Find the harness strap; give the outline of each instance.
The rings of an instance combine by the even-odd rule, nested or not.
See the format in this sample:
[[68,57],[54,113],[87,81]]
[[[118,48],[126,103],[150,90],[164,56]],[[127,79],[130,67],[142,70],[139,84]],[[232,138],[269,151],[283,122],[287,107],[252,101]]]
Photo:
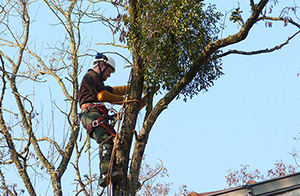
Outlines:
[[101,115],[100,117],[93,121],[92,122],[86,129],[89,135],[92,130],[92,129],[97,127],[100,126],[104,128],[114,137],[116,136],[116,133],[112,126],[110,126],[110,125],[107,120],[108,120],[109,116],[108,115],[108,111],[103,104],[86,104],[82,105],[82,109],[81,107],[83,113],[89,110],[89,109],[96,108],[99,112]]
[[97,119],[92,122],[86,129],[88,133],[90,133],[92,128],[94,128],[100,126],[104,128],[114,137],[116,136],[114,129],[106,122],[105,121],[107,120],[105,120],[103,115],[101,116]]

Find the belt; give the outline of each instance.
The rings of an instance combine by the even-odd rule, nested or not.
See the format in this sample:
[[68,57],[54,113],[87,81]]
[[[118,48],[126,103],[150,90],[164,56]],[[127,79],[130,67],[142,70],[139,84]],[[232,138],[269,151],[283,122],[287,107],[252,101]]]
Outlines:
[[105,107],[102,103],[102,102],[98,103],[86,103],[82,104],[81,108],[82,112],[83,113],[86,109],[91,108],[96,108],[100,109],[97,107]]

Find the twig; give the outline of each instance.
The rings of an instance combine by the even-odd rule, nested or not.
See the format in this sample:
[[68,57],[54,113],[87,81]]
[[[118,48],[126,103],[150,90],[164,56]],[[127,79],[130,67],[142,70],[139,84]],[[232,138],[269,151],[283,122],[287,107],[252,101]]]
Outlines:
[[145,183],[146,182],[151,179],[157,176],[165,167],[164,168],[163,163],[160,159],[161,165],[161,166],[159,170],[153,175],[147,178],[143,181],[141,185],[136,191],[137,192],[140,190]]

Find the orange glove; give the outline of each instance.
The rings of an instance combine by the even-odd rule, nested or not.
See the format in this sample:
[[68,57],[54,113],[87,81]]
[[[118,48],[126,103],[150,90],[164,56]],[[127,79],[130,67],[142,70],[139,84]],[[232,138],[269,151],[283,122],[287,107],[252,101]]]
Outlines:
[[97,95],[97,99],[102,102],[109,102],[113,104],[122,104],[123,100],[124,102],[124,97],[122,96],[111,93],[105,90],[100,91]]
[[120,95],[124,95],[128,93],[129,91],[129,87],[131,86],[127,85],[123,85],[125,86],[118,86],[112,87],[113,91],[113,94]]

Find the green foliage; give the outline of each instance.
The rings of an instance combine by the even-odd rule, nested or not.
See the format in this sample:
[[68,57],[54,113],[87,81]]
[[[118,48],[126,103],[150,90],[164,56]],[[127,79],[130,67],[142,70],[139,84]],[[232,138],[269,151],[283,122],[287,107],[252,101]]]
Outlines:
[[231,12],[231,15],[229,19],[231,19],[229,20],[234,22],[232,23],[238,23],[238,25],[242,25],[244,24],[241,14],[243,11],[240,10],[240,7],[239,7],[235,9]]
[[[207,10],[202,10],[205,6],[201,1],[171,0],[157,1],[145,1],[142,7],[141,20],[142,27],[141,34],[142,50],[139,55],[143,57],[144,61],[145,81],[150,86],[160,84],[164,90],[170,90],[174,85],[179,80],[190,70],[191,66],[197,62],[201,50],[209,43],[217,38],[216,35],[219,31],[216,25],[220,17],[219,13],[215,12],[215,7],[211,5],[207,6]],[[201,66],[202,68],[192,82],[181,92],[185,97],[189,96],[191,97],[200,91],[212,85],[213,81],[221,74],[219,63],[217,60],[212,60]]]
[[[145,82],[148,87],[159,85],[165,90],[169,90],[189,71],[192,66],[196,64],[202,51],[207,44],[217,39],[217,35],[219,32],[217,25],[220,19],[221,15],[216,9],[214,5],[205,5],[202,0],[191,1],[183,0],[142,0],[138,2],[136,15],[137,21],[133,22],[129,20],[127,16],[123,15],[123,20],[129,28],[127,40],[130,48],[134,43],[138,45],[140,49],[137,55],[143,59],[144,76]],[[185,99],[192,97],[203,89],[206,89],[213,85],[213,81],[219,77],[222,73],[220,65],[222,63],[214,58],[218,52],[212,54],[206,63],[197,65],[202,67],[191,83],[187,86],[181,92]],[[121,40],[124,40],[122,36]]]

